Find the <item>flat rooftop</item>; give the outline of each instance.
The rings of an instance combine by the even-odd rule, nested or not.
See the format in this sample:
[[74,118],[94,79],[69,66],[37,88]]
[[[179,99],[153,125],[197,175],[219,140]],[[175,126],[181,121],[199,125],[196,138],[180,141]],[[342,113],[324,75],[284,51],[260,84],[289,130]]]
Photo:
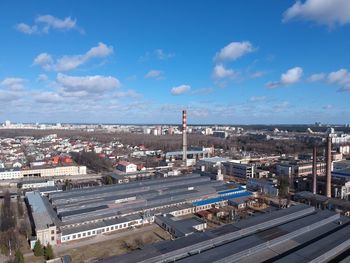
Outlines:
[[[350,248],[350,220],[335,213],[327,210],[317,210],[304,205],[297,205],[289,208],[253,217],[203,233],[195,233],[189,236],[179,238],[173,241],[165,241],[152,245],[147,246],[143,249],[125,255],[113,257],[100,261],[105,263],[116,262],[122,263],[135,262],[159,262],[163,260],[177,262],[248,262],[307,262],[330,253],[341,254],[341,246]],[[233,240],[228,238],[233,235],[237,235]],[[198,246],[191,252],[190,247]],[[218,244],[218,240],[223,241]]]

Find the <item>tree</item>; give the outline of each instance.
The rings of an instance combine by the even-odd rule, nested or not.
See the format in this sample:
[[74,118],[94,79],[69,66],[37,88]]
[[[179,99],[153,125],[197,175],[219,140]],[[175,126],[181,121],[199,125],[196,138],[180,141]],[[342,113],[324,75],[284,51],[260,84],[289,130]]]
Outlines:
[[34,255],[37,256],[42,256],[44,255],[44,251],[41,243],[40,240],[37,240],[34,246]]
[[17,249],[15,255],[15,262],[18,263],[24,263],[24,257],[22,253],[19,249]]
[[24,214],[24,211],[22,201],[20,198],[20,196],[17,196],[17,208],[19,217],[22,218]]
[[45,256],[45,259],[48,260],[53,259],[54,257],[54,255],[52,247],[49,243],[45,248],[44,252]]

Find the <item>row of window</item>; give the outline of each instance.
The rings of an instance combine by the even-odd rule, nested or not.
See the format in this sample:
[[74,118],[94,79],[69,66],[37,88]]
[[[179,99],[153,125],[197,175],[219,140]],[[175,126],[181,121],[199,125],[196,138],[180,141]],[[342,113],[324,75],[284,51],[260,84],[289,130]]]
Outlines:
[[[67,236],[62,236],[62,241],[66,241],[78,239],[95,235],[106,232],[108,232],[120,229],[127,228],[129,225],[129,223],[122,223],[124,224],[116,225],[100,229],[88,231],[86,232],[75,234]],[[137,221],[137,224],[133,224],[135,225],[140,224],[140,221]]]

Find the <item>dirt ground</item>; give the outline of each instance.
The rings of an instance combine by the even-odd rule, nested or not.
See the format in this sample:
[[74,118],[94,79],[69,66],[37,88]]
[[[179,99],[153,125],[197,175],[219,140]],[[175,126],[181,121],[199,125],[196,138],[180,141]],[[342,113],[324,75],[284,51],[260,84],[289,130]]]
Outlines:
[[111,256],[120,255],[126,253],[143,246],[147,244],[152,244],[164,240],[170,239],[170,235],[159,227],[151,230],[143,233],[132,233],[126,237],[118,237],[114,239],[110,240],[103,241],[92,244],[71,249],[65,251],[59,252],[56,256],[70,255],[74,263],[79,262],[89,262],[90,260],[106,258]]

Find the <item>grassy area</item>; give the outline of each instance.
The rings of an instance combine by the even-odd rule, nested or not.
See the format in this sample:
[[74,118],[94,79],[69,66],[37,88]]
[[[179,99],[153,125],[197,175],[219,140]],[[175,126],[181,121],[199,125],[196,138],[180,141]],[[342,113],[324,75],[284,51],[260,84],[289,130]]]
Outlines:
[[122,254],[126,253],[143,246],[143,245],[155,243],[165,239],[169,239],[169,234],[164,231],[160,228],[156,228],[155,230],[143,233],[132,234],[126,238],[118,238],[111,240],[104,241],[89,245],[65,251],[60,254],[55,256],[71,255],[73,262],[86,262],[90,259],[100,259]]

